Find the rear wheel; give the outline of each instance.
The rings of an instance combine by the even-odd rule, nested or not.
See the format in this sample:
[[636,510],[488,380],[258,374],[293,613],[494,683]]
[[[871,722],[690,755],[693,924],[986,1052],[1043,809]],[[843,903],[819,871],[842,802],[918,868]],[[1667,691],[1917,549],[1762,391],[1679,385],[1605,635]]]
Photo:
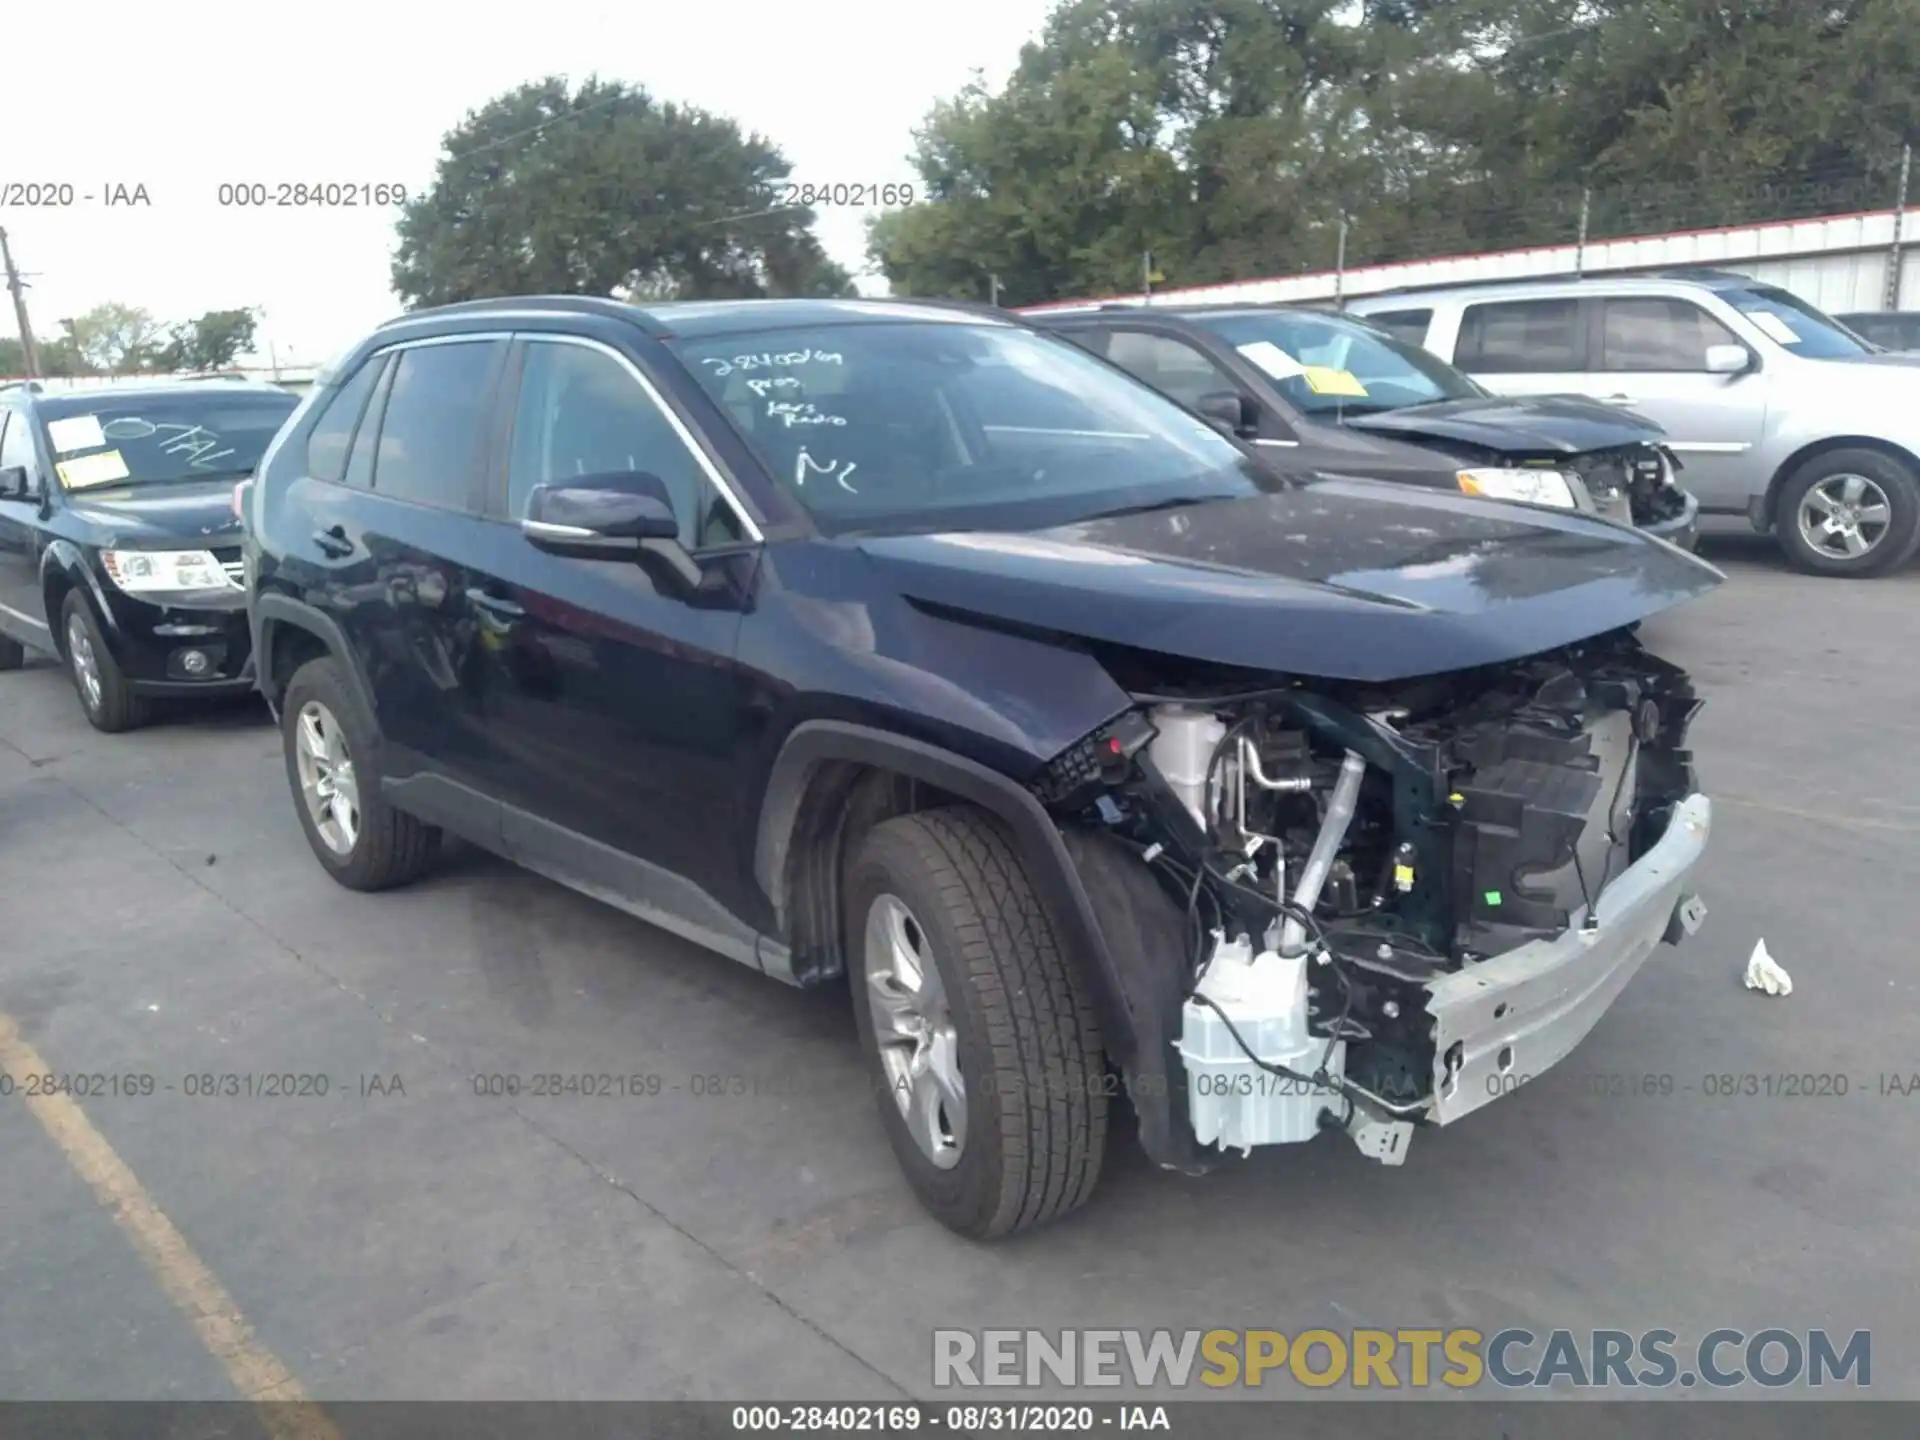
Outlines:
[[326,656],[307,662],[293,676],[282,699],[281,714],[284,753],[288,776],[304,832],[317,859],[334,879],[351,890],[376,891],[407,884],[429,869],[439,852],[441,831],[391,806],[380,793],[377,770],[362,767],[376,752],[376,737],[361,715],[337,661]]
[[1906,562],[1920,543],[1920,481],[1910,466],[1877,450],[1841,449],[1813,457],[1792,474],[1779,495],[1777,530],[1782,547],[1793,566],[1807,573],[1840,577],[1880,576]]
[[151,699],[136,694],[108,648],[84,594],[78,589],[69,592],[61,609],[63,648],[67,667],[88,721],[103,733],[121,733],[143,725],[152,717]]
[[844,928],[854,985],[857,1025],[871,1064],[887,1136],[918,1198],[943,1224],[971,1238],[992,1239],[1050,1220],[1083,1205],[1097,1183],[1107,1135],[1109,1082],[1092,1006],[1002,828],[984,813],[957,806],[894,818],[869,831],[849,868],[844,893]]

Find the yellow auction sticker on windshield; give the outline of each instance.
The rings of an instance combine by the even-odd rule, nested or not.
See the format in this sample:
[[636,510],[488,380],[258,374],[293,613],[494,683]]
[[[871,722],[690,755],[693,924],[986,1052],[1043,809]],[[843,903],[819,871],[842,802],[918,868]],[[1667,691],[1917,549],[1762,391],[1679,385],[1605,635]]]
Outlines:
[[82,489],[108,484],[129,478],[130,471],[120,452],[116,449],[60,462],[56,467],[60,480],[67,489]]
[[1323,366],[1304,366],[1301,376],[1316,394],[1365,398],[1369,394],[1359,380],[1349,371]]

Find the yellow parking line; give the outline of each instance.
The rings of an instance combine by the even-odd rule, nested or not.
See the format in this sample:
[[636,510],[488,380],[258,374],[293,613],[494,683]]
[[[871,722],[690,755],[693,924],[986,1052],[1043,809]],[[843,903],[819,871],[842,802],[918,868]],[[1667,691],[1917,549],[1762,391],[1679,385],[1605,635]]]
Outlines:
[[342,1440],[337,1430],[321,1409],[311,1401],[287,1367],[263,1346],[234,1300],[71,1097],[60,1093],[27,1093],[31,1077],[55,1074],[8,1016],[0,1012],[0,1071],[12,1077],[14,1090],[122,1230],[173,1303],[188,1319],[206,1350],[224,1367],[234,1387],[244,1398],[260,1404],[262,1421],[275,1440]]

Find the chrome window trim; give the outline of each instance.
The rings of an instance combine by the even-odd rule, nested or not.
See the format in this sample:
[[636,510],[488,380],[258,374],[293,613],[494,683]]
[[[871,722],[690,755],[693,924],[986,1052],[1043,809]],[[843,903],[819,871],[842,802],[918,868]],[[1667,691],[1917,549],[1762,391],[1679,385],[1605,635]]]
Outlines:
[[527,344],[546,343],[569,344],[603,353],[620,365],[665,418],[681,442],[694,457],[717,493],[721,495],[736,518],[750,544],[765,544],[765,533],[693,433],[636,364],[612,345],[589,337],[559,333],[522,333],[515,337]]

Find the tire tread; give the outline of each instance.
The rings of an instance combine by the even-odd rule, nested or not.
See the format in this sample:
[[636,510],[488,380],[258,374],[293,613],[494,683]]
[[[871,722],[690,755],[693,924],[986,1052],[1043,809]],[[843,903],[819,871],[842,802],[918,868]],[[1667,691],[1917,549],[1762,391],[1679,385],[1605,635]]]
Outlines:
[[965,806],[901,816],[882,825],[912,850],[934,884],[962,947],[954,958],[981,1003],[994,1064],[1003,1163],[999,1200],[979,1235],[992,1238],[1050,1221],[1085,1204],[1097,1184],[1105,1147],[1109,1110],[1103,1053],[1094,1006],[1057,941],[1053,926],[1005,831],[988,816]]

